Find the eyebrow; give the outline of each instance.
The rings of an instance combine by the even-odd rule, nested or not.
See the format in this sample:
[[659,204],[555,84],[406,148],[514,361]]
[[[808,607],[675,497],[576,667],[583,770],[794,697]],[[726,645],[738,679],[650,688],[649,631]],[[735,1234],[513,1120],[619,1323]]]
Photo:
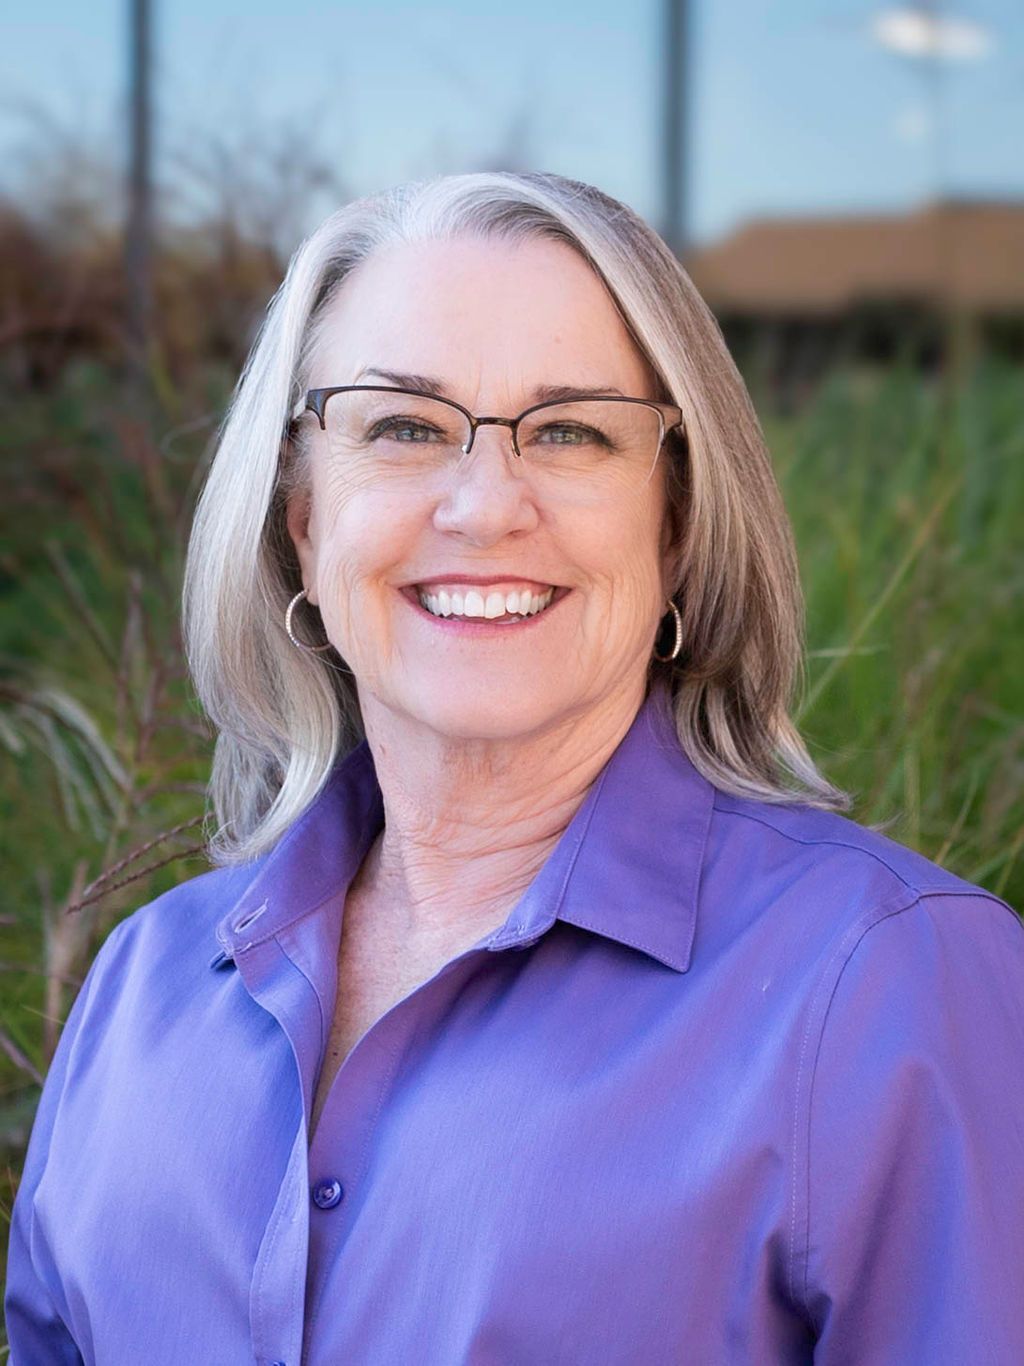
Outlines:
[[[356,376],[355,383],[364,375],[377,376],[400,388],[415,389],[443,398],[452,398],[451,394],[444,382],[432,377],[365,366]],[[539,403],[573,397],[625,396],[621,390],[611,385],[600,387],[561,384],[563,385],[539,385],[533,392],[532,401]]]

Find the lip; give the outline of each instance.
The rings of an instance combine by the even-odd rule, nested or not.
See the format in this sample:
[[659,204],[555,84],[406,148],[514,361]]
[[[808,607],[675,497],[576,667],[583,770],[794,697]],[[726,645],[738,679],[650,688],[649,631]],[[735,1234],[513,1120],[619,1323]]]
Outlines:
[[[456,576],[442,579],[419,581],[398,590],[400,595],[419,616],[438,628],[452,633],[470,635],[478,638],[482,636],[502,636],[516,633],[535,627],[553,612],[572,590],[564,587],[556,587],[550,603],[542,612],[513,621],[499,622],[493,618],[436,617],[420,604],[416,586],[434,582],[478,584],[508,582],[507,577],[485,579]],[[527,583],[536,582],[532,580],[520,580]]]
[[521,583],[536,586],[541,593],[551,587],[558,589],[560,586],[545,580],[536,580],[531,577],[511,572],[503,575],[475,576],[463,574],[441,574],[422,579],[416,579],[404,585],[402,591],[419,587],[429,587],[436,584],[462,584],[484,586],[502,583]]

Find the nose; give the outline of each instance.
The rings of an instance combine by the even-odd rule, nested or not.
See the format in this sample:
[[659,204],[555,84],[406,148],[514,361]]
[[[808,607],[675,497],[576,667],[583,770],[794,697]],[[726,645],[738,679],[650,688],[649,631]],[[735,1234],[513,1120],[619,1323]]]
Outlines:
[[461,535],[474,544],[484,546],[496,543],[507,535],[531,531],[537,524],[539,517],[530,480],[523,461],[514,453],[510,428],[502,426],[480,425],[469,450],[448,472],[445,489],[435,508],[434,521],[437,530]]

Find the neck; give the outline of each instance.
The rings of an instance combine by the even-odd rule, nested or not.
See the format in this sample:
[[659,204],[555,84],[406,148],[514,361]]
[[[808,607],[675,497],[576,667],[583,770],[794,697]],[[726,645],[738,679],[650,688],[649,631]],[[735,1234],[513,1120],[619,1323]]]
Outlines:
[[643,699],[642,686],[611,695],[583,714],[575,714],[529,735],[511,740],[467,740],[444,735],[368,696],[361,701],[364,724],[384,802],[386,826],[365,859],[356,883],[359,896],[385,908],[400,935],[425,938],[483,930],[500,922],[525,891],[571,821],[593,783],[630,726]]

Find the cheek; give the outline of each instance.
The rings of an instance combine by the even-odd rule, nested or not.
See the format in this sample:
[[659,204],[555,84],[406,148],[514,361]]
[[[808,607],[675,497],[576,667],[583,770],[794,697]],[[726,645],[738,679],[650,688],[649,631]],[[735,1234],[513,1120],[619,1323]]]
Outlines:
[[616,615],[637,618],[642,622],[659,606],[662,589],[662,545],[664,533],[664,502],[658,498],[626,494],[616,507],[594,514],[574,517],[571,531],[575,542],[575,556],[592,589],[603,597],[607,595],[615,599]]
[[[422,512],[405,501],[361,486],[358,481],[325,481],[317,491],[317,540],[316,573],[322,613],[329,633],[338,640],[382,639],[389,595],[396,591],[400,567],[422,524]],[[372,623],[374,630],[363,629]]]

